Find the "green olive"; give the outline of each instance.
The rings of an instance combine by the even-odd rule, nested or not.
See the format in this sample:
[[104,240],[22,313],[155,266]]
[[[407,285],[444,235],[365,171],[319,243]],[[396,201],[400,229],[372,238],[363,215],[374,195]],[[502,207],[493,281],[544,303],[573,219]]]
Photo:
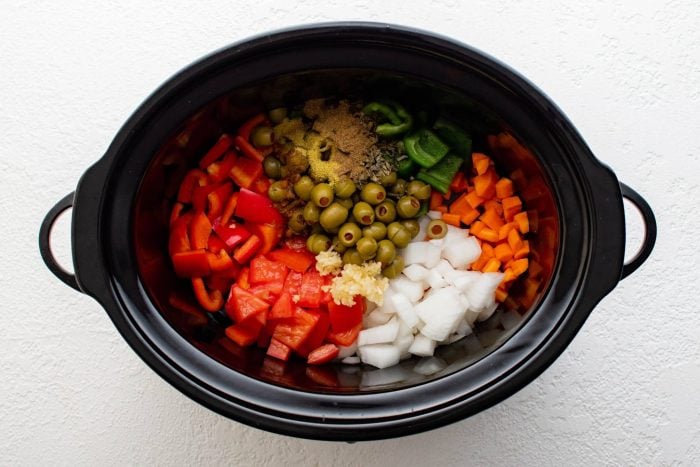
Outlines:
[[333,250],[342,255],[348,248],[340,242],[339,238],[336,235],[331,241]]
[[431,220],[427,227],[427,236],[432,239],[439,239],[444,237],[447,233],[447,226],[445,222],[439,219]]
[[293,211],[289,217],[287,225],[293,232],[298,233],[302,232],[306,228],[306,224],[304,219],[303,210],[300,208]]
[[274,133],[272,128],[268,126],[258,126],[251,131],[250,139],[254,146],[259,147],[264,147],[271,146],[274,141]]
[[331,232],[336,229],[345,222],[348,216],[348,209],[338,203],[332,203],[321,212],[319,220],[320,224],[326,231]]
[[414,180],[409,182],[406,188],[406,193],[416,198],[421,201],[430,199],[431,193],[431,187],[427,184],[419,180]]
[[315,204],[311,203],[306,203],[303,210],[303,217],[305,221],[309,224],[316,224],[319,220],[321,210]]
[[396,208],[393,202],[389,200],[386,200],[378,205],[375,209],[375,215],[376,219],[384,223],[389,223],[394,221],[396,217]]
[[391,263],[395,259],[396,255],[396,249],[394,244],[389,240],[384,239],[378,242],[375,260],[381,262],[384,267]]
[[273,156],[266,156],[263,162],[264,174],[270,178],[276,179],[280,179],[282,176],[282,165],[279,159]]
[[374,238],[370,237],[362,237],[357,241],[356,248],[361,257],[366,260],[370,259],[374,257],[377,251],[378,246],[378,242]]
[[287,109],[284,107],[278,107],[280,108],[271,109],[268,113],[269,118],[271,122],[276,124],[282,122],[286,118],[287,114]]
[[385,200],[386,196],[386,191],[384,187],[376,183],[371,182],[366,185],[362,188],[361,195],[361,199],[366,202],[372,205],[378,204]]
[[392,241],[397,248],[405,248],[411,240],[411,235],[408,229],[399,222],[393,222],[387,226],[387,238]]
[[399,216],[403,218],[411,218],[417,215],[421,207],[420,202],[417,198],[409,195],[401,198],[397,201],[396,210]]
[[375,217],[375,213],[373,209],[369,203],[362,201],[355,204],[352,211],[353,216],[358,223],[362,225],[369,225],[373,223]]
[[390,189],[390,193],[393,195],[401,196],[405,193],[407,185],[407,181],[403,179],[398,179]]
[[277,181],[271,184],[268,190],[268,197],[274,202],[280,202],[286,198],[288,194],[288,189],[289,185],[286,180],[280,180],[282,181]]
[[349,210],[351,210],[353,208],[354,204],[351,199],[344,199],[336,198],[335,201],[340,204],[347,208]]
[[369,236],[373,238],[378,241],[379,241],[385,238],[387,233],[387,229],[385,224],[381,222],[375,222],[370,225],[363,228],[362,233],[363,236]]
[[394,185],[397,181],[397,173],[393,171],[380,177],[380,184],[386,187]]
[[390,279],[397,277],[404,269],[404,261],[401,256],[397,256],[387,267],[382,270],[382,274],[386,277]]
[[356,191],[356,184],[351,180],[346,178],[336,183],[335,188],[335,193],[337,197],[345,199],[349,199]]
[[317,254],[330,248],[331,244],[330,239],[326,236],[322,234],[314,234],[309,236],[307,240],[307,248],[311,253]]
[[401,224],[408,229],[411,234],[412,239],[416,237],[420,230],[420,226],[417,220],[413,219],[405,219],[400,221]]
[[333,191],[330,185],[326,183],[318,183],[311,191],[311,201],[315,203],[318,207],[324,208],[328,206],[333,202],[334,196]]
[[314,183],[312,179],[308,176],[301,176],[298,181],[294,184],[293,189],[296,195],[302,200],[307,201],[310,199],[312,189],[314,188]]
[[316,223],[311,225],[310,232],[311,235],[316,234],[321,234],[325,235],[325,231],[318,222]]
[[358,225],[354,223],[349,222],[342,225],[339,230],[338,235],[338,239],[341,245],[348,247],[355,245],[362,235],[362,233]]
[[350,264],[361,265],[363,262],[363,258],[355,248],[350,248],[345,251],[342,258],[344,264]]

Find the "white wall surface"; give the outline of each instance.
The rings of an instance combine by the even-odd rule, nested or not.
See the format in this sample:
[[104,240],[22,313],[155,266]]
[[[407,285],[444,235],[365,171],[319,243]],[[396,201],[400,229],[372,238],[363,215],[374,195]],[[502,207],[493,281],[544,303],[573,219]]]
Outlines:
[[[514,465],[700,465],[700,306],[698,301],[700,204],[700,2],[689,0],[611,2],[454,0],[428,2],[331,0],[300,2],[259,0],[254,2],[95,2],[3,1],[0,16],[0,301],[3,319],[0,331],[0,465]],[[619,178],[641,192],[654,207],[659,223],[659,241],[651,259],[600,303],[570,347],[540,378],[500,405],[451,426],[402,439],[350,445],[294,439],[256,430],[223,418],[192,402],[155,375],[128,347],[98,304],[58,282],[40,262],[36,239],[40,220],[57,199],[73,190],[82,172],[103,153],[118,129],[140,102],[167,77],[202,55],[250,35],[289,25],[347,19],[392,22],[437,31],[475,46],[510,64],[548,93],[571,118],[598,157],[614,168]],[[59,256],[69,262],[69,222],[66,216],[54,237]],[[631,245],[640,239],[639,220],[630,217]]]

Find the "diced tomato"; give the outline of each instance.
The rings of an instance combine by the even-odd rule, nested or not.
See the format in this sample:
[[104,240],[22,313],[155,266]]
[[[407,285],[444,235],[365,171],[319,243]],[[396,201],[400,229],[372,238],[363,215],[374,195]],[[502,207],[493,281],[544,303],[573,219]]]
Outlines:
[[300,299],[298,303],[299,306],[311,308],[317,308],[321,305],[322,292],[321,288],[323,284],[323,280],[319,273],[315,270],[311,270],[304,273],[299,293]]
[[266,313],[270,306],[267,302],[257,297],[249,291],[242,288],[236,284],[231,287],[229,296],[225,306],[225,310],[228,316],[238,323],[243,322],[247,319],[259,313]]
[[291,348],[279,341],[274,338],[270,340],[269,346],[266,353],[269,356],[279,359],[283,361],[287,361],[291,354]]
[[258,254],[266,254],[274,248],[280,240],[283,234],[284,228],[284,224],[255,224],[247,223],[246,226],[256,235],[261,239],[263,243]]
[[247,189],[251,188],[253,184],[263,173],[263,168],[261,163],[257,161],[244,157],[238,157],[234,163],[230,171],[229,175],[237,185],[243,189]]
[[240,264],[244,264],[248,262],[260,249],[263,243],[258,236],[252,235],[234,252],[234,259]]
[[180,277],[200,277],[208,275],[211,271],[206,250],[201,249],[199,250],[195,250],[177,253],[172,256],[172,261],[176,274]]
[[294,349],[302,356],[305,356],[322,344],[328,332],[330,324],[327,313],[320,310],[313,310],[319,314],[319,319],[316,325],[303,344],[298,349]]
[[271,308],[267,317],[271,320],[290,318],[293,316],[294,312],[293,303],[290,295],[287,291],[283,291],[278,298]]
[[364,299],[360,296],[356,296],[354,304],[352,306],[340,305],[332,301],[328,305],[328,314],[333,332],[341,332],[353,328],[362,323],[362,319],[366,308]]
[[312,332],[314,328],[320,319],[321,314],[317,312],[307,310],[297,307],[292,318],[281,320],[275,327],[272,337],[295,350],[299,349]]
[[347,347],[353,344],[356,340],[359,334],[362,329],[362,322],[356,326],[343,331],[336,332],[332,330],[326,337],[327,340],[338,345]]
[[283,263],[275,261],[271,261],[264,256],[256,256],[250,263],[250,277],[249,277],[251,284],[256,284],[273,282],[277,282],[283,285],[287,275],[287,268]]
[[284,248],[272,251],[267,255],[273,260],[283,264],[287,267],[297,272],[304,273],[315,262],[315,258],[313,254],[307,250],[293,250],[289,248]]
[[229,252],[238,245],[246,241],[251,236],[251,232],[240,224],[235,222],[229,222],[225,224],[221,224],[221,218],[216,218],[212,225],[215,233],[226,245]]
[[303,274],[294,271],[290,271],[285,281],[284,286],[284,290],[289,293],[292,298],[296,295],[299,295],[301,288],[303,278]]
[[307,360],[309,364],[317,365],[326,363],[334,359],[339,353],[339,349],[336,345],[332,344],[326,344],[316,348],[309,353]]
[[226,328],[225,331],[226,336],[242,347],[250,346],[256,341],[261,328],[259,323],[254,320],[248,322],[235,324]]
[[257,224],[267,224],[282,225],[284,222],[282,216],[268,197],[254,192],[245,188],[241,188],[238,199],[235,211],[235,215],[249,222]]

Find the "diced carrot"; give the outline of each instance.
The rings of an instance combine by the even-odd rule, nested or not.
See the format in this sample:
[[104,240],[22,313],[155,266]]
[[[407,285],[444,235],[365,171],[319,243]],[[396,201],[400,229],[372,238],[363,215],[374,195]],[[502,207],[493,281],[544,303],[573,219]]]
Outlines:
[[480,213],[479,211],[475,209],[470,207],[470,211],[467,212],[461,216],[461,222],[467,225],[470,225],[479,217]]
[[486,173],[491,163],[491,159],[483,153],[472,153],[472,159],[473,167],[477,175],[482,175]]
[[495,258],[499,260],[500,262],[504,263],[508,261],[513,258],[513,253],[510,247],[507,243],[502,243],[497,245],[494,249],[494,254]]
[[521,248],[514,252],[514,259],[518,260],[523,258],[527,258],[530,252],[529,242],[528,240],[524,240],[523,239]]
[[518,196],[511,196],[502,200],[502,203],[504,211],[504,216],[505,220],[509,222],[512,221],[515,215],[522,210],[522,202]]
[[473,209],[469,203],[467,199],[467,195],[466,193],[459,196],[449,207],[449,212],[452,213],[461,215],[467,212],[467,209]]
[[462,193],[468,189],[468,183],[464,172],[460,171],[455,175],[450,185],[450,191],[457,193]]
[[442,205],[443,203],[442,195],[436,190],[432,190],[434,191],[431,191],[430,204],[429,203],[430,210],[434,210],[438,207]]
[[491,258],[482,269],[482,272],[498,272],[500,267],[501,263],[498,259],[494,258]]
[[490,199],[484,203],[484,210],[493,210],[497,213],[499,217],[503,217],[503,208],[501,203],[500,200],[494,199]]
[[480,197],[485,198],[491,198],[495,193],[495,172],[491,170],[487,170],[487,172],[481,175],[477,175],[474,179],[474,185],[476,194]]
[[[488,209],[481,215],[479,219],[491,229],[497,232],[503,227],[504,223],[502,219],[494,209],[490,209],[486,208]],[[498,234],[496,238],[498,241]]]
[[527,258],[522,258],[524,259],[520,259],[513,261],[512,266],[511,265],[513,272],[516,276],[519,276],[523,274],[523,273],[527,271],[529,263]]
[[514,215],[514,221],[516,222],[521,233],[524,234],[529,232],[529,223],[528,216],[527,212],[520,212]]
[[482,251],[482,255],[484,255],[488,259],[495,257],[495,251],[494,247],[487,243],[485,243],[481,245]]
[[442,213],[442,219],[445,223],[458,227],[460,227],[460,214]]
[[440,205],[435,208],[434,211],[437,211],[443,213],[447,213],[448,211],[448,207],[444,205]]
[[503,177],[497,182],[495,187],[496,191],[496,197],[499,199],[503,199],[512,196],[514,192],[513,187],[513,182],[509,178]]
[[498,234],[498,240],[501,241],[507,239],[510,231],[516,228],[516,225],[513,223],[506,223],[499,229]]
[[476,208],[483,204],[485,200],[481,197],[477,195],[476,191],[475,190],[467,193],[466,198],[467,201],[471,207]]
[[504,269],[504,276],[502,280],[502,283],[509,283],[516,279],[517,277],[513,272],[512,268],[508,267]]
[[486,228],[486,225],[481,221],[476,221],[471,225],[470,230],[470,234],[477,236],[478,233],[485,228]]
[[508,234],[507,240],[510,247],[512,251],[517,252],[522,246],[522,239],[520,235],[516,229],[512,229]]
[[498,238],[498,233],[494,230],[487,227],[479,230],[479,232],[474,234],[477,238],[493,243],[497,242]]
[[508,292],[504,289],[500,287],[498,289],[497,287],[495,294],[495,298],[497,302],[501,303],[505,301],[508,295]]

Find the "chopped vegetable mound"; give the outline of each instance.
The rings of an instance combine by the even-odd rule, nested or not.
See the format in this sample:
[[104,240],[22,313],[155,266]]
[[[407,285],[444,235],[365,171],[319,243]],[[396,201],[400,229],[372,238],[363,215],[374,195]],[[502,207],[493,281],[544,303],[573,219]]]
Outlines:
[[316,270],[323,276],[331,274],[334,275],[338,275],[341,271],[343,264],[342,258],[335,250],[321,251],[316,257]]
[[377,262],[369,262],[361,265],[349,264],[345,264],[340,275],[333,279],[329,289],[335,303],[350,306],[354,304],[355,296],[360,295],[373,302],[378,305],[382,305],[384,293],[389,284],[388,278],[381,276],[381,263]]

